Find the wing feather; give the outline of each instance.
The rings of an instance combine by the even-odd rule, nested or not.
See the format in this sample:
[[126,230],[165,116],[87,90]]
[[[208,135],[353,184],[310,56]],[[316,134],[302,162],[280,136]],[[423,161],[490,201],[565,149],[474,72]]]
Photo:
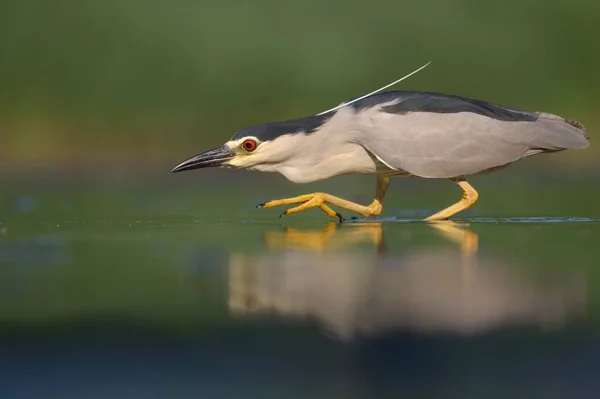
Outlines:
[[536,121],[509,121],[496,119],[470,112],[443,113],[427,112],[410,112],[402,114],[381,112],[377,107],[360,111],[365,114],[358,120],[366,121],[356,136],[356,141],[380,160],[391,168],[405,171],[413,175],[429,178],[446,178],[474,174],[502,166],[541,152],[557,151],[574,148],[584,148],[589,145],[588,137],[582,127],[555,115],[541,113]]

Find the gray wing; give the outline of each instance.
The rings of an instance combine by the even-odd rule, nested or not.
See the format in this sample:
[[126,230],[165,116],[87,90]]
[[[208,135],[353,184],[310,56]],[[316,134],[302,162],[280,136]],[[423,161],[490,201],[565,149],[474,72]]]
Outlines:
[[412,175],[429,178],[446,178],[479,173],[486,170],[508,164],[537,153],[587,147],[589,143],[587,135],[580,124],[547,113],[535,113],[536,117],[526,121],[502,120],[471,112],[440,113],[436,112],[417,112],[395,113],[383,112],[379,106],[357,111],[357,116],[361,126],[360,133],[355,135],[355,140],[390,168],[406,171]]

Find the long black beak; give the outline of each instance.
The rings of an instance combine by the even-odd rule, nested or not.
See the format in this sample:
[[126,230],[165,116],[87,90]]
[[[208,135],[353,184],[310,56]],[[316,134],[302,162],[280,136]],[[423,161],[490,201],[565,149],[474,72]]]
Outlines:
[[189,170],[210,167],[215,167],[222,166],[227,161],[233,158],[235,154],[226,146],[221,146],[196,155],[184,161],[172,169],[170,173],[174,173]]

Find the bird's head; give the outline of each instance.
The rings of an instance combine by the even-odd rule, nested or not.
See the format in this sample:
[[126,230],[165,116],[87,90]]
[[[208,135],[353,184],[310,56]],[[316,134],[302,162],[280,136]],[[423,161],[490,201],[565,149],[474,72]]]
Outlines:
[[218,167],[252,169],[267,171],[276,171],[290,159],[301,157],[312,140],[306,140],[307,136],[317,131],[327,120],[330,116],[311,116],[311,117],[281,122],[274,122],[247,127],[241,130],[223,145],[190,157],[172,169],[171,173],[208,167]]
[[241,168],[248,169],[261,165],[272,163],[279,159],[283,148],[273,141],[263,141],[256,137],[252,136],[247,136],[237,139],[233,139],[220,146],[198,154],[187,159],[172,169],[171,173],[202,168],[211,167]]

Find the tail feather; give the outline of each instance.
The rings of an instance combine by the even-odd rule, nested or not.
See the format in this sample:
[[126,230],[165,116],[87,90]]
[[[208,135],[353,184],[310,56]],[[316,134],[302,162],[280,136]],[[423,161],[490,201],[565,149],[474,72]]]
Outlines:
[[575,120],[569,119],[564,119],[565,122],[572,126],[585,131],[585,128],[583,124]]
[[555,115],[547,113],[540,113],[537,123],[541,123],[543,127],[535,142],[535,147],[542,148],[546,150],[580,149],[588,147],[590,137],[583,124],[575,120],[568,119]]

